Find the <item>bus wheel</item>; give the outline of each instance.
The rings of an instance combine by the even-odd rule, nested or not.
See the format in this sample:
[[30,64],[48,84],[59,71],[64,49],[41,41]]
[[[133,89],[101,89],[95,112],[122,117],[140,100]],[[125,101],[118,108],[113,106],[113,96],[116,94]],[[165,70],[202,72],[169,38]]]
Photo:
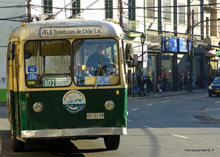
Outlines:
[[118,135],[114,135],[112,136],[105,136],[104,138],[104,142],[107,149],[108,150],[114,150],[118,149],[120,141],[120,136]]
[[25,143],[16,139],[15,135],[11,134],[11,136],[12,148],[14,152],[20,152],[24,151],[24,149]]

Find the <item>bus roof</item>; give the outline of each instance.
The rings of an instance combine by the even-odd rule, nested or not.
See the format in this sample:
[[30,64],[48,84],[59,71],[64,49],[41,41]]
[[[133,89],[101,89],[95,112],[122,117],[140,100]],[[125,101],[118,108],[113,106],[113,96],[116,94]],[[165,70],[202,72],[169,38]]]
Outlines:
[[40,21],[36,22],[28,23],[24,26],[16,27],[18,28],[14,29],[10,36],[10,38],[19,38],[19,40],[32,40],[51,39],[61,39],[81,37],[87,37],[85,38],[92,37],[121,37],[123,33],[123,32],[120,26],[111,22],[102,21],[86,20],[82,20],[69,19],[65,20],[56,20]]

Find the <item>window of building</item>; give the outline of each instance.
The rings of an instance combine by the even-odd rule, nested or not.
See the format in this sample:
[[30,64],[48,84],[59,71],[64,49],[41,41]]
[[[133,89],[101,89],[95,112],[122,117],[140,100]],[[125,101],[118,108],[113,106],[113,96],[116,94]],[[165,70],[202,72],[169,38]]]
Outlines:
[[[178,20],[179,24],[185,24],[185,7],[183,3],[179,3],[178,6]],[[182,6],[182,7],[181,8],[181,6]]]
[[135,20],[136,18],[135,19],[136,13],[135,14],[136,8],[135,10],[136,7],[135,0],[129,0],[128,9],[128,14],[129,18],[128,16],[129,20]]
[[163,8],[164,6],[163,11],[163,18],[164,22],[171,22],[171,0],[163,0]]
[[72,4],[72,14],[73,16],[79,14],[80,12],[80,0],[75,0]]
[[151,7],[153,8],[148,8],[147,11],[147,17],[152,18],[155,16],[155,7],[154,9],[155,5],[155,0],[151,0],[147,1],[147,7]]
[[113,16],[113,0],[105,0],[105,17],[107,18],[111,18],[112,20]]
[[53,6],[52,0],[44,0],[43,3],[44,1],[43,5],[44,3],[44,13],[52,13],[52,4]]

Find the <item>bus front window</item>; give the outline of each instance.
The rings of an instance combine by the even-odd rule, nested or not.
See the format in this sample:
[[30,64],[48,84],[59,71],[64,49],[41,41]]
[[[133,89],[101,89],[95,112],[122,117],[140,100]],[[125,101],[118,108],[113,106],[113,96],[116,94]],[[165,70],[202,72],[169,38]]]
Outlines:
[[25,43],[24,50],[25,65],[26,79],[26,83],[28,87],[58,87],[69,86],[71,83],[71,75],[70,68],[71,62],[70,58],[71,46],[70,42],[66,40],[46,40],[42,41],[29,41]]
[[83,85],[115,85],[119,83],[119,73],[118,48],[118,44],[116,40],[112,39],[81,39],[74,41],[72,51],[73,49],[74,76],[74,80],[75,84],[82,86]]

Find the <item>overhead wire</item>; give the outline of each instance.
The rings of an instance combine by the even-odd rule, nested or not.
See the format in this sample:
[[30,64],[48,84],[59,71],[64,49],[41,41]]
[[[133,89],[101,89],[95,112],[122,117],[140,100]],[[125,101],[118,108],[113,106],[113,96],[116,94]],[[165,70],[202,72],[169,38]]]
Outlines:
[[[149,11],[159,12],[158,11],[158,7],[145,7],[135,6],[135,9],[145,9]],[[11,6],[1,6],[0,8],[17,8],[28,7],[25,5],[15,5]],[[182,7],[189,7],[187,6],[193,7],[195,6],[200,7],[203,5],[199,4],[192,4],[194,5],[190,4],[192,5],[178,5],[175,7],[181,8]],[[44,8],[45,6],[46,5],[41,5],[31,4],[32,9],[34,7],[35,7],[35,11],[38,7],[40,8]],[[105,10],[105,8],[87,8],[87,10]],[[169,11],[165,11],[162,9],[160,12],[163,13],[168,13],[172,14],[175,12]],[[220,3],[214,3],[210,4],[204,4],[210,6],[215,6],[219,4],[220,4]],[[174,7],[176,6],[171,5],[169,6],[161,6],[161,8],[165,8],[169,7],[170,8]],[[54,9],[63,9],[63,7],[51,7]],[[184,13],[178,12],[176,13],[181,15],[181,14],[185,15],[188,13]],[[67,10],[74,10],[71,8],[67,8],[69,7],[65,8]],[[126,10],[130,7],[125,8],[124,6],[123,10]],[[200,12],[196,12],[193,14],[200,14]],[[118,9],[120,8],[111,8],[114,10]],[[85,10],[85,8],[81,8],[80,10]],[[125,4],[128,5],[129,7],[129,4]]]
[[[150,11],[158,11],[157,9],[159,8],[157,7],[144,7],[136,6],[133,8],[138,9],[145,9]],[[1,6],[0,8],[14,8],[23,7],[27,7],[27,5],[13,5],[11,6]],[[186,7],[191,6],[191,7],[195,6],[199,7],[203,6],[200,4],[196,4],[194,5],[177,5],[176,7],[178,7],[178,8],[182,7]],[[41,5],[31,4],[31,7],[39,7],[43,8],[47,5]],[[86,8],[88,10],[105,10],[105,8]],[[175,6],[169,5],[171,6],[161,6],[161,8],[174,8]],[[220,4],[220,3],[215,3],[211,4],[205,4],[211,6],[216,6],[214,5]],[[51,7],[54,9],[63,9],[63,7]],[[163,13],[175,13],[173,12],[169,12],[162,10],[160,11]],[[70,10],[74,10],[71,8],[67,8],[69,7],[65,8],[65,9]],[[128,9],[130,8],[127,7],[126,9],[124,6],[123,10]],[[118,10],[118,8],[111,8],[114,10]],[[85,10],[85,8],[82,8],[79,10]],[[185,14],[183,13],[176,13],[179,14]],[[131,9],[133,7],[132,5]],[[196,13],[199,14],[199,13],[200,12]]]

